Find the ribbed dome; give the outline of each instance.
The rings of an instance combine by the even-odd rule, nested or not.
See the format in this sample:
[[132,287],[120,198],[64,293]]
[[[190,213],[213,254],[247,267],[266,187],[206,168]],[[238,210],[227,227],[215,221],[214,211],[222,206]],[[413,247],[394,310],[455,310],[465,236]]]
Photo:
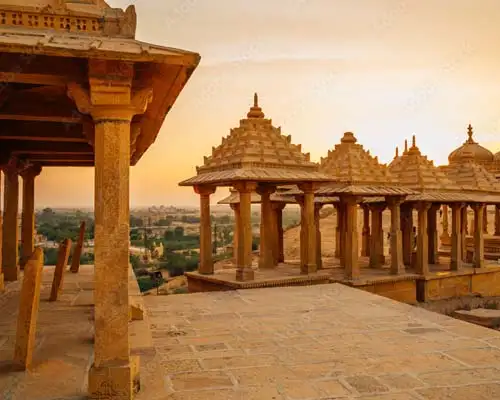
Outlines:
[[457,162],[461,161],[463,157],[470,157],[470,154],[472,154],[474,162],[481,164],[485,164],[490,163],[494,161],[494,156],[492,152],[475,142],[473,138],[473,128],[469,123],[468,130],[468,139],[464,143],[464,144],[449,154],[448,159],[450,163]]

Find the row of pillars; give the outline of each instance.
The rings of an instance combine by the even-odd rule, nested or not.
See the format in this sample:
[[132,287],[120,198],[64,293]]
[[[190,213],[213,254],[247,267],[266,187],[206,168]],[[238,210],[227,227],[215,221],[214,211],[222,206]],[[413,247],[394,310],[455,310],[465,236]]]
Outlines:
[[[261,214],[259,264],[259,269],[266,269],[273,268],[284,261],[282,214],[285,203],[271,202],[271,195],[276,190],[274,186],[261,185],[251,182],[244,182],[233,185],[239,194],[239,203],[231,205],[235,215],[235,225],[233,247],[233,252],[237,269],[236,277],[238,281],[254,280],[254,271],[252,267],[252,237],[251,214],[251,198],[252,192],[257,192],[261,197]],[[314,184],[302,184],[300,187],[304,195],[296,198],[301,208],[300,259],[301,273],[306,274],[314,272],[321,267],[321,251],[319,225],[319,216],[320,206],[314,204]],[[200,195],[200,259],[199,274],[213,274],[212,243],[210,217],[210,195],[215,192],[215,188],[210,186],[195,186],[196,193]]]
[[[31,257],[35,248],[35,206],[34,202],[35,182],[35,178],[41,173],[41,168],[37,166],[24,166],[19,163],[15,159],[11,159],[11,161],[2,167],[4,178],[3,186],[4,194],[3,215],[0,215],[0,289],[4,288],[4,281],[15,281],[19,279],[19,272]],[[22,207],[21,230],[21,254],[19,258],[18,244],[19,242],[18,229],[19,187],[19,177],[22,177]],[[0,188],[2,181],[2,173],[0,173]]]

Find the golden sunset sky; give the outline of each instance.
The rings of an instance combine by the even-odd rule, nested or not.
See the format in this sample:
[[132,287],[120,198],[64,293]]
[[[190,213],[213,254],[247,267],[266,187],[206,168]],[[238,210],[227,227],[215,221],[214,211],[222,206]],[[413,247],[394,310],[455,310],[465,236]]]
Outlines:
[[[195,169],[211,151],[246,114],[257,91],[264,113],[287,135],[316,161],[338,142],[344,131],[353,131],[359,141],[383,162],[391,162],[396,147],[416,133],[420,150],[438,165],[446,163],[448,154],[466,139],[467,124],[472,123],[476,140],[493,151],[500,150],[500,8],[498,0],[234,0],[108,0],[110,6],[123,8],[134,3],[138,16],[137,40],[194,51],[201,53],[202,61],[167,117],[158,138],[131,173],[131,205],[198,205],[198,198],[191,189],[178,187],[178,182],[195,174]],[[89,206],[93,204],[93,169],[54,169],[45,169],[37,182],[37,206]],[[220,188],[214,196],[214,202],[229,193],[227,188]]]

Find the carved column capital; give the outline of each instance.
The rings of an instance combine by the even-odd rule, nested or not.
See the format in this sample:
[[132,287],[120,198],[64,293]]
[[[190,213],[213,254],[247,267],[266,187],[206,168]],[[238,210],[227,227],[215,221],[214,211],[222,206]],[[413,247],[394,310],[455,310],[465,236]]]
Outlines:
[[314,182],[304,182],[306,183],[301,183],[297,185],[298,187],[304,194],[309,193],[313,193],[319,188],[319,184]]
[[377,203],[371,203],[367,205],[369,206],[370,211],[375,212],[382,212],[386,209],[386,205],[385,204]]
[[19,171],[19,173],[23,179],[33,179],[39,175],[41,174],[42,169],[41,165],[32,164],[28,165]]
[[260,195],[262,196],[263,195],[268,194],[270,195],[276,191],[276,187],[271,185],[261,184],[259,183],[256,188],[256,192]]
[[233,184],[233,187],[240,193],[250,193],[256,191],[257,186],[257,182],[242,181],[241,182],[237,182]]
[[205,185],[195,185],[194,188],[195,193],[201,196],[209,196],[214,193],[215,193],[217,187]]
[[400,206],[404,201],[404,197],[402,196],[386,196],[386,202],[388,206]]
[[19,175],[20,171],[23,169],[24,165],[17,157],[13,156],[11,156],[6,162],[1,165],[1,168],[5,175]]
[[428,211],[431,207],[432,204],[428,202],[417,202],[416,205],[416,209],[419,211]]
[[273,209],[276,210],[282,210],[286,207],[286,203],[282,202],[274,202],[274,200],[271,204]]

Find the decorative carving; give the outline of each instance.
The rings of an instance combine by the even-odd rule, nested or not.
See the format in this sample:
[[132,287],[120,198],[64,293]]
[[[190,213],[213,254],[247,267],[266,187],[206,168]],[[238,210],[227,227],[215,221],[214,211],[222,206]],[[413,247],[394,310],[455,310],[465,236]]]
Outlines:
[[152,102],[153,98],[153,88],[144,88],[134,92],[132,95],[131,102],[132,106],[137,110],[136,114],[143,114],[146,110],[148,105]]
[[79,111],[84,114],[90,114],[92,107],[90,96],[90,92],[79,84],[72,82],[68,83],[68,88],[67,93],[70,98],[74,101]]

